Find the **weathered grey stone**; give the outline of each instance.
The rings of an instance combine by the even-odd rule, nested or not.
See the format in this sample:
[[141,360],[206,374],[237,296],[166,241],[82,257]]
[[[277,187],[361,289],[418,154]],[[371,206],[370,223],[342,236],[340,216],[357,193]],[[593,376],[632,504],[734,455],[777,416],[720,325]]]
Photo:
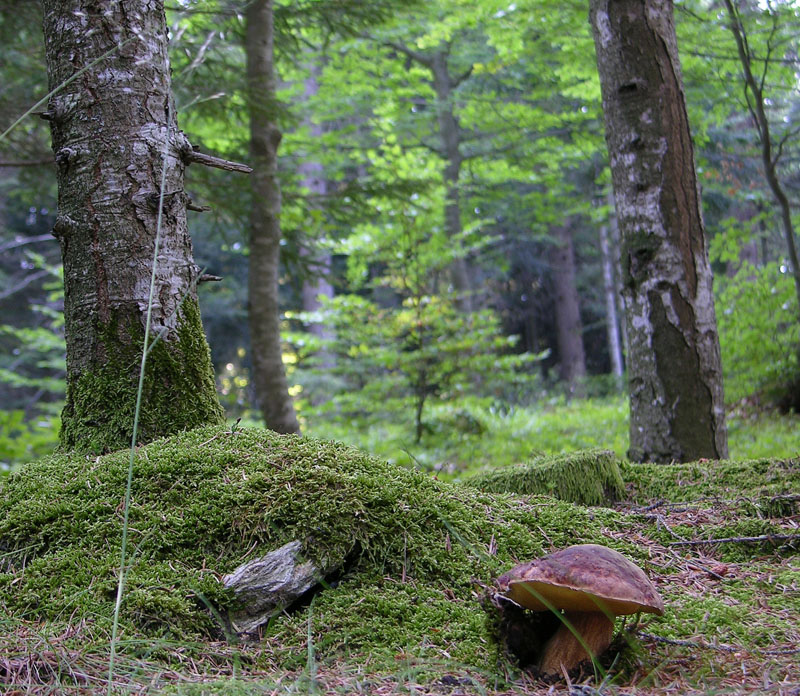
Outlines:
[[288,606],[323,578],[325,573],[311,561],[298,557],[302,547],[300,542],[293,541],[259,558],[240,565],[234,572],[223,577],[223,583],[226,588],[232,588],[239,601],[239,609],[228,614],[233,628],[238,633],[250,633],[255,631],[272,617]]

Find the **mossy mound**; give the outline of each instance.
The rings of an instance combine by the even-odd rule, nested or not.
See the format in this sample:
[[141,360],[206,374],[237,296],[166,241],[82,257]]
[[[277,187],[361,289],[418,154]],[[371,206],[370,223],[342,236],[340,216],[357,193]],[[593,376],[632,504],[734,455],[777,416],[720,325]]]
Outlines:
[[479,474],[464,481],[465,485],[489,492],[506,492],[529,495],[551,495],[561,500],[591,506],[607,505],[624,497],[625,489],[618,462],[614,452],[603,450],[591,450],[552,457],[538,456],[527,464],[493,470]]
[[745,496],[753,498],[763,497],[768,498],[800,490],[800,459],[765,459],[748,461],[703,461],[680,464],[642,464],[622,462],[622,475],[628,487],[628,497],[635,502],[644,503],[660,500],[667,500],[671,502],[690,502],[705,497],[734,498]]
[[[121,619],[125,638],[193,640],[222,637],[222,630],[210,606],[224,611],[233,601],[218,579],[242,562],[299,539],[308,557],[329,564],[343,563],[344,572],[332,586],[317,594],[309,608],[283,614],[271,623],[264,634],[283,661],[305,660],[310,623],[318,659],[341,654],[367,654],[390,663],[403,653],[436,660],[444,655],[457,662],[482,668],[499,657],[475,584],[486,583],[513,564],[568,544],[603,541],[603,527],[617,523],[620,514],[607,509],[591,511],[545,497],[517,498],[438,481],[422,473],[394,466],[342,445],[257,430],[232,431],[211,426],[161,440],[137,450],[134,468],[129,539],[129,568]],[[0,492],[0,607],[16,618],[54,620],[71,617],[91,619],[101,631],[110,626],[116,590],[128,453],[124,451],[100,457],[59,455],[27,465],[7,479]],[[641,550],[623,540],[611,544],[636,560]]]

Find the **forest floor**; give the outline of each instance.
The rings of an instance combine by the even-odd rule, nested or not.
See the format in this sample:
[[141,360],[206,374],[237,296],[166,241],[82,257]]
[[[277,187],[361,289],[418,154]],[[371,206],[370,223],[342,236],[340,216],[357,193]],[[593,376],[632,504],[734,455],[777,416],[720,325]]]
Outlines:
[[[796,552],[800,539],[800,522],[795,495],[793,514],[772,518],[789,538],[755,539],[745,536],[712,544],[687,542],[707,540],[702,531],[695,539],[674,530],[726,528],[744,500],[709,499],[677,504],[661,500],[645,505],[622,504],[619,509],[632,517],[633,525],[623,533],[645,548],[660,573],[651,576],[673,612],[681,617],[682,631],[659,632],[658,621],[651,621],[646,630],[624,629],[614,645],[630,640],[619,661],[604,680],[593,674],[567,683],[547,684],[525,673],[500,675],[461,669],[457,664],[416,662],[412,654],[398,654],[396,672],[372,671],[368,662],[330,661],[316,665],[312,648],[303,669],[285,672],[277,664],[266,666],[258,644],[208,643],[203,659],[181,657],[187,647],[177,644],[158,657],[122,657],[117,664],[114,693],[136,694],[171,693],[198,696],[202,694],[371,694],[378,696],[401,694],[447,696],[569,694],[573,696],[617,695],[764,694],[795,696],[800,693],[800,558]],[[6,696],[29,694],[105,694],[109,657],[85,621],[72,624],[71,635],[44,637],[41,625],[19,624],[11,634],[0,635],[0,683]],[[83,631],[88,641],[78,650],[61,645],[70,637],[70,644]],[[748,636],[774,634],[774,642],[756,647]],[[654,529],[665,530],[670,542],[652,539]],[[745,625],[732,626],[727,622],[743,618]],[[607,530],[610,538],[623,532]]]
[[[6,696],[57,694],[177,694],[182,696],[312,694],[406,694],[441,696],[568,694],[572,696],[618,695],[749,694],[800,696],[800,459],[722,464],[710,462],[665,467],[621,466],[627,495],[611,509],[577,507],[588,522],[585,535],[601,534],[610,546],[629,547],[646,560],[649,574],[664,598],[668,610],[663,618],[649,616],[636,626],[618,624],[619,636],[594,673],[550,684],[512,666],[465,664],[457,659],[459,634],[420,652],[420,644],[397,649],[389,659],[361,650],[354,659],[318,647],[326,633],[340,629],[325,625],[327,614],[313,601],[293,631],[273,631],[264,642],[182,641],[123,636],[114,660],[113,685],[109,692],[109,626],[90,612],[69,608],[52,620],[16,616],[0,593],[0,692]],[[564,544],[558,530],[543,520],[539,529],[546,547]],[[7,592],[25,584],[12,574],[5,576]],[[406,580],[387,573],[386,580],[399,585]],[[351,614],[369,610],[356,608],[361,599],[348,610]],[[279,656],[294,653],[291,666]],[[549,504],[537,497],[533,506]]]

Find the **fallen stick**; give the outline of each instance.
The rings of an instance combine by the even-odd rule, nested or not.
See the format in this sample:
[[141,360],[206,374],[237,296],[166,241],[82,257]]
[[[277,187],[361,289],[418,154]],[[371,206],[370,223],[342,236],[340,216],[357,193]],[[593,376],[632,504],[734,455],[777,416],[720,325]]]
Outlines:
[[778,542],[800,540],[800,534],[779,535],[775,534],[770,534],[751,537],[735,537],[679,541],[670,543],[669,546],[702,545],[707,545],[721,543],[748,543],[771,542]]

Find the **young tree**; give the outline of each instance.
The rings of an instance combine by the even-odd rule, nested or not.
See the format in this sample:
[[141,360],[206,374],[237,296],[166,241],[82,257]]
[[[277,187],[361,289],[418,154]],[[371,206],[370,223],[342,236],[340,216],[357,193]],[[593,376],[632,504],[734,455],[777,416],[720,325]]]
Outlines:
[[699,194],[677,50],[672,3],[668,0],[592,0],[590,11],[596,49],[617,213],[622,240],[623,290],[628,318],[631,429],[629,457],[635,460],[669,461],[727,457],[727,448],[719,344]]
[[[49,86],[59,90],[51,97],[45,116],[51,124],[52,144],[58,171],[58,213],[53,232],[60,242],[64,268],[67,361],[67,398],[60,437],[64,447],[100,452],[130,445],[151,275],[155,274],[151,327],[160,340],[150,347],[140,421],[140,437],[143,442],[201,424],[223,422],[195,291],[199,270],[194,263],[186,221],[185,165],[194,155],[190,144],[178,128],[172,99],[163,1],[96,4],[87,0],[43,0],[43,18]],[[158,224],[162,233],[157,263],[152,270]]]
[[[777,70],[770,64],[781,59],[780,51],[791,52],[796,38],[794,31],[797,25],[787,19],[796,19],[797,10],[791,3],[786,7],[774,7],[770,4],[755,11],[755,20],[768,28],[760,57],[754,50],[740,3],[729,0],[723,0],[729,20],[728,26],[735,40],[745,88],[744,92],[746,104],[761,147],[761,158],[765,177],[779,209],[789,263],[794,281],[798,310],[800,310],[800,258],[797,251],[796,234],[792,217],[792,205],[780,169],[790,141],[796,137],[800,131],[794,119],[786,115],[786,106],[779,113],[778,123],[773,123],[768,112],[768,105],[775,102],[765,94],[768,75],[772,79]],[[796,84],[796,69],[784,70],[790,74],[790,83]],[[800,394],[794,398],[800,402]]]
[[274,61],[274,21],[272,0],[256,0],[247,6],[245,47],[247,60],[247,84],[250,119],[250,145],[253,168],[249,250],[249,276],[248,285],[251,352],[256,399],[268,428],[283,433],[293,433],[299,430],[282,360],[278,296],[281,193],[277,173],[277,152],[282,136],[275,119],[276,95],[276,79]]

